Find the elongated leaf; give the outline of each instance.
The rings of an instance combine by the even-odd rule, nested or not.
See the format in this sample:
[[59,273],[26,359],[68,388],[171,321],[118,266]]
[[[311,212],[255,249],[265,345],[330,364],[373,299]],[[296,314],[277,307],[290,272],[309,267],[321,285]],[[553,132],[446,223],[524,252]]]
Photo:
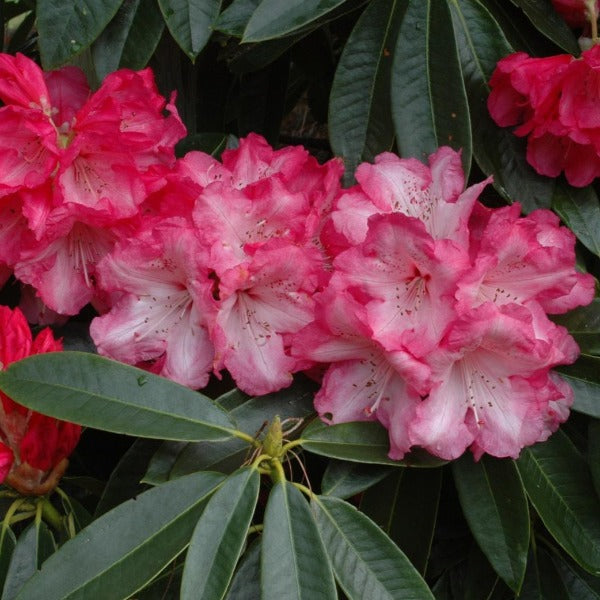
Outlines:
[[223,133],[199,133],[185,138],[178,143],[176,149],[177,156],[183,156],[190,151],[202,151],[218,158],[222,152],[226,148],[227,140],[227,134]]
[[586,463],[564,433],[559,430],[548,441],[523,449],[521,456],[516,463],[529,498],[546,527],[560,545],[585,569],[596,575],[600,574],[600,512],[598,508],[598,501]]
[[223,598],[234,572],[235,567],[244,546],[248,529],[252,518],[258,497],[260,478],[258,471],[252,468],[244,468],[231,475],[209,501],[194,531],[188,551],[182,579],[181,598],[185,600],[219,600]]
[[393,147],[394,133],[391,112],[390,81],[391,77],[392,55],[403,14],[408,0],[376,0],[370,4],[362,14],[347,41],[339,61],[331,89],[328,120],[331,146],[335,154],[344,158],[346,173],[352,177],[356,167],[362,161],[372,161],[376,155]]
[[260,3],[260,0],[234,0],[218,17],[213,26],[214,29],[241,38],[251,16]]
[[328,425],[316,419],[303,432],[301,438],[303,447],[311,452],[325,456],[362,463],[402,466],[433,467],[441,465],[447,462],[420,451],[414,451],[400,461],[388,459],[389,443],[387,431],[377,422],[357,422]]
[[206,500],[224,477],[214,473],[199,473],[171,482],[150,490],[110,511],[95,521],[74,538],[66,543],[44,563],[41,570],[29,580],[17,597],[21,600],[67,600],[98,598],[126,598],[142,587],[187,546],[194,527],[206,504]]
[[585,354],[600,354],[600,298],[596,298],[587,306],[577,308],[564,315],[555,315],[551,318],[554,322],[567,328],[578,344],[581,351]]
[[11,558],[17,542],[14,534],[11,529],[8,527],[5,529],[0,530],[2,532],[0,536],[0,588],[1,590],[4,586]]
[[212,25],[218,15],[220,8],[221,0],[157,0],[171,34],[182,50],[183,50],[193,62],[208,41],[212,32]]
[[477,464],[470,456],[465,455],[460,459],[453,462],[453,473],[463,511],[470,528],[481,549],[497,573],[518,594],[524,577],[526,567],[530,533],[529,516],[527,499],[517,469],[512,461],[495,459],[485,455]]
[[250,546],[241,559],[239,566],[234,576],[225,600],[255,600],[260,597],[260,569],[261,547],[261,539],[257,538]]
[[149,461],[158,448],[159,442],[142,438],[135,441],[129,449],[123,456],[113,471],[107,483],[94,513],[96,518],[125,501],[131,499],[145,489],[140,482],[145,473]]
[[14,549],[7,574],[2,594],[2,600],[11,600],[16,597],[19,591],[25,583],[38,569],[41,565],[57,548],[52,534],[44,522],[32,522],[20,536]]
[[333,497],[319,496],[313,503],[317,522],[338,582],[350,600],[366,598],[370,600],[396,599],[411,600],[420,600],[433,599],[433,595],[421,577],[405,556],[379,528],[376,524],[343,500]]
[[391,471],[390,467],[374,465],[365,465],[358,463],[334,460],[330,460],[327,466],[322,481],[321,488],[323,495],[329,495],[345,499],[350,497],[363,491],[385,478]]
[[578,55],[580,51],[580,49],[574,34],[550,3],[545,0],[510,0],[513,4],[521,8],[536,28],[568,53]]
[[288,600],[315,600],[328,599],[335,600],[337,596],[332,571],[319,534],[313,513],[303,495],[290,483],[284,481],[276,484],[271,491],[265,512],[262,545],[261,572],[261,600],[280,598]]
[[242,38],[242,42],[259,42],[283,36],[302,28],[326,14],[345,2],[347,0],[287,0],[283,2],[279,0],[263,0],[253,13],[247,25]]
[[588,461],[595,489],[598,496],[600,499],[600,420],[595,419],[591,419],[588,428]]
[[436,523],[441,490],[442,476],[442,469],[412,469],[395,469],[384,480],[367,490],[361,497],[360,510],[380,526],[393,542],[398,545],[416,569],[422,574],[426,574]]
[[586,599],[587,600],[600,600],[600,578],[592,576],[569,561],[563,559],[555,554],[552,558],[554,564],[567,591],[570,600]]
[[565,588],[549,555],[543,549],[538,547],[535,552],[530,549],[526,573],[522,588],[519,596],[519,600],[570,600],[568,596]]
[[446,0],[409,0],[397,40],[394,56],[391,87],[392,101],[392,113],[395,126],[397,144],[402,156],[413,156],[422,160],[444,144],[462,151],[462,160],[465,173],[469,172],[471,161],[471,128],[468,103],[455,41],[450,12]]
[[37,0],[36,9],[40,53],[44,69],[48,70],[61,66],[88,47],[100,34],[105,27],[111,20],[124,0],[79,0],[75,2],[59,2],[55,0]]
[[498,61],[513,52],[500,27],[489,12],[476,0],[449,0],[452,11],[452,18],[469,105],[473,130],[473,152],[477,162],[484,173],[494,175],[494,185],[498,192],[511,202],[519,200],[526,212],[542,207],[550,207],[554,191],[554,179],[540,176],[527,164],[525,156],[526,141],[513,135],[509,129],[497,127],[487,112],[488,82]]
[[159,376],[93,354],[74,352],[58,352],[32,356],[10,365],[8,369],[0,373],[0,389],[20,404],[57,418],[104,430],[138,436],[177,440],[220,440],[229,438],[233,425],[228,416],[207,397]]
[[581,355],[575,364],[566,366],[561,366],[556,369],[561,375],[572,387],[575,395],[573,409],[588,415],[600,418],[600,358],[586,355]]
[[92,46],[92,55],[98,78],[102,80],[105,76],[121,67],[140,69],[145,67],[157,46],[163,31],[165,23],[155,0],[130,0],[123,3],[115,16]]
[[571,228],[580,241],[593,253],[600,257],[600,203],[597,195],[591,186],[584,188],[574,188],[563,183],[556,186],[552,207],[559,215],[568,227]]

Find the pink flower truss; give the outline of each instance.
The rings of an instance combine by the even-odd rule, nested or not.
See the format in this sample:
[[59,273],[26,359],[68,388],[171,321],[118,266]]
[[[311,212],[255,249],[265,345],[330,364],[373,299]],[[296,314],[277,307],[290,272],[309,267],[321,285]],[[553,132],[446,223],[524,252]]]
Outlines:
[[387,153],[376,158],[375,165],[360,165],[357,171],[358,186],[338,197],[328,227],[322,231],[326,247],[338,251],[327,288],[316,296],[315,320],[293,337],[293,353],[297,358],[330,363],[314,405],[327,423],[377,419],[390,431],[390,457],[399,459],[415,445],[445,459],[457,458],[469,447],[477,459],[483,454],[517,457],[522,447],[546,439],[567,416],[573,393],[550,368],[575,361],[579,350],[565,329],[552,323],[545,313],[560,313],[590,302],[594,293],[593,277],[575,271],[574,237],[550,211],[541,210],[521,218],[519,205],[494,210],[483,207],[476,199],[486,181],[465,191],[459,153],[443,147],[429,158],[429,168],[413,160],[398,159]]
[[579,60],[569,55],[561,55],[542,58],[531,58],[524,53],[513,54],[499,61],[490,81],[491,92],[487,102],[491,116],[499,126],[517,126],[513,133],[519,136],[527,136],[527,160],[539,174],[555,177],[563,172],[571,185],[581,187],[590,184],[600,173],[600,131],[597,120],[597,92],[600,81],[600,47],[596,45],[583,53]]
[[76,314],[88,302],[95,299],[95,264],[114,244],[121,231],[131,232],[151,184],[150,168],[174,165],[174,145],[186,133],[172,103],[166,103],[158,93],[150,69],[138,72],[120,70],[108,76],[98,91],[92,94],[81,71],[71,66],[49,73],[43,73],[35,63],[23,56],[0,55],[0,97],[5,104],[0,110],[0,141],[4,139],[0,153],[0,195],[21,203],[19,212],[8,215],[0,211],[1,229],[18,228],[20,239],[19,248],[3,253],[0,260],[15,271],[17,278],[35,288],[42,299],[51,309],[62,314]]
[[[552,3],[555,9],[563,18],[570,27],[577,28],[583,27],[588,23],[590,18],[584,0],[552,0]],[[596,1],[596,10],[598,10],[598,4]]]

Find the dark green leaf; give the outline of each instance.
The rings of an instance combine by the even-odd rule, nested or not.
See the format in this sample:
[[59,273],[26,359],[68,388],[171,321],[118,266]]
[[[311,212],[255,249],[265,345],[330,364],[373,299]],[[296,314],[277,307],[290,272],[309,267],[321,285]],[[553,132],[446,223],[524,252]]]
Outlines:
[[547,0],[510,0],[513,4],[521,8],[536,28],[556,44],[568,53],[578,55],[580,50],[577,40],[571,29],[567,25],[564,20]]
[[15,536],[10,527],[0,529],[0,589],[4,588],[5,581],[11,558],[17,542]]
[[276,484],[271,491],[265,512],[262,542],[261,573],[261,600],[270,600],[281,598],[288,600],[316,600],[337,598],[333,576],[317,526],[313,512],[301,492],[289,482],[285,481]]
[[135,441],[129,449],[123,456],[113,471],[106,485],[95,511],[95,518],[101,515],[125,501],[134,497],[146,488],[140,483],[146,471],[149,461],[158,448],[159,442],[142,438]]
[[442,469],[406,469],[395,469],[386,479],[367,490],[362,496],[359,509],[377,523],[402,550],[421,574],[426,574],[436,522],[442,482]]
[[588,428],[588,464],[591,472],[592,478],[597,495],[600,499],[600,420],[596,419],[591,419]]
[[600,512],[598,508],[598,501],[586,462],[563,432],[559,430],[547,441],[522,450],[521,457],[516,462],[528,496],[547,529],[555,539],[582,567],[596,575],[600,574]]
[[453,31],[451,15],[446,0],[410,0],[400,28],[394,53],[391,84],[392,110],[398,148],[403,157],[413,156],[423,161],[440,146],[447,145],[462,151],[462,160],[465,173],[469,172],[471,161],[471,127],[466,93]]
[[241,38],[251,16],[262,0],[234,0],[218,17],[213,26],[214,29]]
[[559,215],[568,227],[573,230],[578,239],[593,253],[600,256],[600,206],[598,197],[592,186],[581,188],[574,188],[562,182],[556,186],[552,207]]
[[45,562],[41,570],[29,580],[18,596],[19,600],[67,600],[98,598],[126,598],[144,586],[186,547],[196,523],[205,506],[208,497],[224,478],[217,473],[199,473],[173,481],[152,489],[106,513],[65,544]]
[[260,478],[258,471],[252,468],[243,468],[227,478],[220,488],[209,501],[198,522],[191,539],[183,574],[181,589],[181,598],[185,600],[219,600],[223,598],[233,574],[244,545],[258,497]]
[[57,418],[104,430],[138,436],[177,440],[217,440],[228,439],[233,425],[228,416],[207,397],[162,377],[93,354],[74,352],[57,352],[32,356],[10,365],[8,369],[0,373],[0,388],[18,403]]
[[527,164],[525,156],[526,141],[513,135],[509,129],[497,127],[487,112],[488,82],[498,61],[513,52],[501,29],[490,13],[476,0],[449,0],[452,11],[452,19],[464,77],[473,128],[473,150],[476,160],[483,172],[494,176],[494,186],[508,201],[520,201],[526,213],[541,207],[549,208],[554,191],[554,179],[540,176]]
[[92,46],[92,55],[97,75],[100,81],[111,72],[123,67],[138,69],[144,68],[157,47],[164,28],[164,21],[155,0],[128,0],[122,4],[118,12]]
[[600,600],[600,578],[592,576],[569,561],[563,559],[556,554],[552,558],[554,564],[566,589],[570,599],[575,600],[583,599],[588,600]]
[[392,62],[392,52],[395,46],[398,31],[407,2],[406,0],[376,0],[370,4],[362,14],[347,41],[339,61],[330,94],[329,115],[328,123],[331,147],[336,155],[343,157],[347,175],[352,178],[357,165],[363,161],[372,161],[375,155],[392,148],[394,136],[391,114],[390,82]]
[[498,575],[517,593],[520,589],[525,573],[530,534],[529,514],[527,500],[518,472],[513,462],[507,458],[502,460],[484,455],[479,462],[475,462],[470,454],[465,454],[462,458],[452,463],[455,481],[464,515],[479,546]]
[[536,551],[530,550],[526,573],[521,592],[519,596],[519,600],[570,600],[554,565],[549,555],[540,547]]
[[257,538],[243,555],[233,579],[229,590],[225,600],[257,600],[260,596],[260,568],[261,546],[261,538]]
[[304,27],[344,3],[347,0],[287,0],[283,2],[279,0],[263,0],[253,13],[249,20],[243,35],[242,42],[256,42],[268,40],[284,36]]
[[581,355],[573,365],[561,366],[556,369],[560,374],[572,387],[575,395],[573,409],[588,415],[600,418],[600,358],[587,355]]
[[401,461],[389,459],[387,455],[389,447],[388,431],[376,422],[356,422],[328,425],[316,419],[302,433],[302,446],[311,452],[333,458],[363,463],[399,466],[433,467],[442,465],[446,462],[417,449],[409,454]]
[[124,0],[79,0],[75,2],[59,2],[55,0],[36,0],[37,27],[39,35],[39,46],[43,67],[47,70],[61,66],[88,47],[98,36],[115,15]]
[[553,315],[552,320],[558,324],[567,328],[569,332],[575,339],[583,353],[592,354],[600,354],[600,298],[595,298],[589,306],[579,307],[563,315]]
[[227,140],[227,134],[223,133],[200,133],[186,137],[177,144],[176,149],[177,156],[183,156],[190,151],[201,151],[218,158],[222,152],[226,148]]
[[391,467],[372,465],[335,460],[329,461],[322,479],[321,490],[324,495],[329,495],[345,499],[350,497],[363,491],[382,480],[387,475],[391,472]]
[[31,522],[20,536],[14,549],[7,574],[2,594],[2,600],[11,600],[16,597],[19,591],[25,583],[39,568],[44,561],[57,549],[52,534],[44,522]]
[[221,0],[157,0],[171,34],[180,47],[193,62],[208,41],[212,32],[212,25],[219,13]]
[[426,584],[406,557],[381,530],[378,526],[351,505],[340,499],[332,497],[318,496],[313,503],[317,522],[338,582],[350,600],[367,598],[371,600],[394,600],[400,598],[404,600],[425,600],[433,596]]
[[146,472],[140,482],[152,485],[158,485],[169,480],[171,470],[177,458],[182,451],[188,444],[181,442],[173,442],[167,441],[162,444],[153,456],[150,461]]

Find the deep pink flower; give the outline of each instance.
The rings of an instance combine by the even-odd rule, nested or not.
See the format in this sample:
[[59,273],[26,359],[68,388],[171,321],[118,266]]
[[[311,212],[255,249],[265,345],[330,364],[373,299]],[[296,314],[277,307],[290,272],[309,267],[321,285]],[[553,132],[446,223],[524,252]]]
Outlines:
[[[17,404],[0,391],[0,479],[25,494],[41,495],[47,493],[56,486],[68,463],[67,459],[78,442],[81,430],[80,426],[48,417],[27,409]],[[62,350],[61,342],[54,339],[49,329],[42,330],[33,340],[28,324],[19,309],[11,310],[4,306],[0,306],[0,363],[3,369],[11,363],[31,355]]]
[[[589,22],[590,17],[587,13],[587,8],[584,0],[551,0],[556,11],[560,14],[570,27],[577,28],[585,26]],[[598,4],[596,1],[596,10],[598,10]]]

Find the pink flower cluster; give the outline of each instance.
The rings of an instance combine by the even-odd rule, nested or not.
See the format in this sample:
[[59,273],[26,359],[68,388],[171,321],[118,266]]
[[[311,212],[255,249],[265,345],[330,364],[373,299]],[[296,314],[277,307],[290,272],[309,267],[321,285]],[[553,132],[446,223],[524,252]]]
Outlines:
[[556,178],[563,170],[570,185],[581,187],[587,185],[600,175],[600,127],[597,116],[598,92],[600,88],[600,46],[597,45],[582,53],[580,60],[566,54],[534,59],[522,52],[512,54],[499,61],[490,81],[491,91],[488,101],[488,109],[495,122],[501,127],[516,126],[515,135],[527,138],[527,160],[539,174]]
[[570,335],[546,317],[591,301],[594,279],[575,270],[574,237],[550,211],[537,211],[523,219],[518,205],[490,211],[476,200],[487,181],[466,189],[459,154],[444,147],[431,156],[429,166],[386,153],[357,169],[355,187],[341,190],[342,163],[336,159],[321,165],[301,147],[271,148],[261,136],[250,135],[218,160],[197,151],[175,161],[172,146],[184,133],[175,109],[156,93],[150,72],[117,71],[92,95],[83,84],[80,72],[70,68],[46,75],[25,58],[0,57],[6,73],[14,73],[11,83],[0,83],[6,135],[17,116],[26,133],[0,153],[16,169],[0,169],[5,192],[0,210],[0,246],[5,252],[1,260],[57,314],[74,314],[90,299],[101,314],[90,325],[99,353],[147,368],[196,389],[205,385],[211,375],[227,369],[244,392],[259,396],[290,385],[293,373],[319,366],[327,369],[314,404],[322,417],[333,423],[355,420],[379,420],[390,431],[391,457],[399,458],[416,445],[444,458],[454,458],[470,446],[475,455],[516,456],[523,446],[546,438],[567,416],[573,393],[550,369],[575,360],[578,350]]

